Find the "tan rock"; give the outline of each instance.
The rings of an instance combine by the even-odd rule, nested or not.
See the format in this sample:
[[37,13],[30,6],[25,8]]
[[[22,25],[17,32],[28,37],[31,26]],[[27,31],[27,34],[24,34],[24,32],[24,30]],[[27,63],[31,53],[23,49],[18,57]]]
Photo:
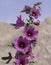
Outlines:
[[[34,55],[36,56],[34,60],[38,62],[34,64],[37,65],[51,65],[51,61],[50,63],[51,57],[51,17],[48,17],[50,18],[46,18],[43,22],[42,21],[39,27],[37,27],[35,28],[39,30],[39,33],[37,43],[38,43],[36,48],[34,49],[33,50]],[[16,52],[17,51],[13,48],[9,48],[7,45],[11,43],[15,37],[20,36],[22,34],[23,28],[23,27],[17,30],[16,31],[15,27],[10,24],[6,23],[4,23],[0,22],[0,57],[8,55],[8,52],[11,52],[13,56],[14,56],[14,55]],[[4,65],[4,63],[0,58],[0,61],[1,65]],[[13,63],[13,59],[10,63],[10,65],[15,65],[11,63]],[[3,62],[3,63],[2,64],[2,62]],[[5,65],[6,65],[6,64],[5,63]],[[9,64],[8,63],[8,65],[9,65]]]
[[21,35],[22,31],[21,33],[22,29],[21,28],[17,30],[16,31],[15,27],[7,23],[0,22],[0,45],[4,45],[8,43],[11,43],[9,42],[13,40],[13,38],[15,38],[17,36]]

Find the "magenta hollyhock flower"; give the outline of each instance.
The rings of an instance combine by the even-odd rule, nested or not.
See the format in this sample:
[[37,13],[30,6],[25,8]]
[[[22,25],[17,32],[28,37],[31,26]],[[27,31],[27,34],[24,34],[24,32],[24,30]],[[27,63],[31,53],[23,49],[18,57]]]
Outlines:
[[35,25],[38,26],[40,25],[40,21],[38,19],[37,22],[34,22]]
[[33,8],[32,8],[30,12],[30,16],[32,16],[36,19],[41,15],[39,9]]
[[30,45],[28,40],[27,39],[22,37],[22,36],[15,38],[13,42],[14,47],[19,51],[26,52],[28,49]]
[[21,52],[22,51],[17,51],[15,55],[15,59],[16,59],[20,56],[26,56],[25,53]]
[[23,27],[25,23],[24,22],[22,19],[21,14],[20,17],[16,17],[18,18],[16,22],[16,29],[19,29],[22,25]]
[[21,11],[26,13],[29,14],[30,13],[31,7],[27,5],[25,5],[24,9]]
[[19,56],[16,60],[15,65],[27,65],[29,61],[28,60],[26,56]]
[[23,31],[23,35],[26,39],[31,40],[32,40],[36,39],[38,35],[38,31],[36,30],[35,29],[33,25],[28,25],[30,26],[26,26]]
[[32,52],[32,50],[31,45],[30,47],[26,53],[25,54],[28,58],[30,55],[31,58],[35,58]]

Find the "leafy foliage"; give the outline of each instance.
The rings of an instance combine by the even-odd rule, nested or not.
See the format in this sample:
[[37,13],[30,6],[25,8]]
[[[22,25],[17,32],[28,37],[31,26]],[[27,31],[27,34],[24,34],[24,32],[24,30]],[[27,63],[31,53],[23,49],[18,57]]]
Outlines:
[[5,63],[7,64],[11,61],[12,57],[11,53],[9,52],[8,51],[9,56],[0,58],[3,60],[9,60]]

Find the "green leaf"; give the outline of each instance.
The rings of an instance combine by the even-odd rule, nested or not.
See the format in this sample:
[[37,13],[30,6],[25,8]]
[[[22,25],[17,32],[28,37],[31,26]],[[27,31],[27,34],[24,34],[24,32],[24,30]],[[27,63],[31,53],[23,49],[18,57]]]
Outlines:
[[36,2],[33,7],[35,8],[37,6],[41,5],[43,3],[39,2]]
[[14,47],[13,43],[10,43],[11,44],[7,46],[11,47]]
[[11,24],[11,25],[16,26],[16,24],[12,23]]
[[10,47],[14,47],[12,45],[8,45]]
[[5,57],[1,57],[2,60],[9,60],[5,63],[7,64],[11,61],[12,57],[11,53],[9,52],[8,51],[9,56]]
[[29,62],[29,65],[35,65],[33,64],[37,61],[33,61]]
[[43,4],[40,2],[36,2],[34,5],[35,6]]

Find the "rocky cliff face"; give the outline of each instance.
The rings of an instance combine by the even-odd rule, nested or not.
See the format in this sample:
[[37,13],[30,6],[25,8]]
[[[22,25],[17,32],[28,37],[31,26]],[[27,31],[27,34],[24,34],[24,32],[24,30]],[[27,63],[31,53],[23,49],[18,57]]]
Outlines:
[[[43,22],[42,21],[39,27],[35,27],[39,30],[39,36],[37,42],[38,43],[36,47],[33,51],[34,55],[35,55],[35,59],[33,59],[37,62],[33,65],[51,65],[51,17],[48,18],[46,18]],[[13,25],[6,23],[0,22],[0,58],[3,56],[7,56],[9,51],[10,52],[11,52],[13,56],[14,56],[14,55],[16,51],[14,48],[12,48],[8,47],[8,43],[9,45],[16,36],[20,36],[22,33],[23,27],[17,30],[15,28]],[[0,59],[0,64],[2,65],[6,65],[5,62]],[[13,62],[14,58],[8,65],[14,65]]]
[[[7,45],[7,41],[9,44],[11,40],[12,41],[14,37],[21,35],[22,31],[21,33],[22,29],[23,28],[21,28],[17,30],[15,28],[13,25],[6,23],[0,22],[0,46]],[[4,42],[4,43],[3,44],[3,42]]]

